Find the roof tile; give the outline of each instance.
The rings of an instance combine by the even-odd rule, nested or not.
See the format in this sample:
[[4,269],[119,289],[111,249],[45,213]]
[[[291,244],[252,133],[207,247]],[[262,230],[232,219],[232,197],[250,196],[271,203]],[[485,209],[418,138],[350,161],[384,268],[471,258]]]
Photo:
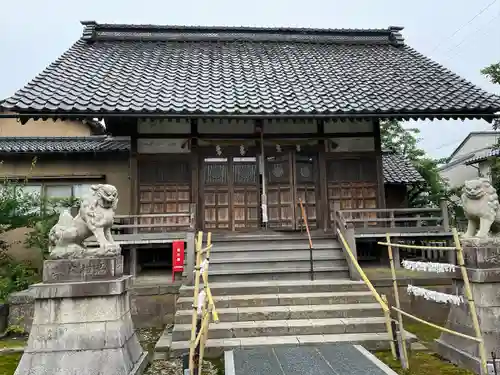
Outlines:
[[54,63],[22,89],[2,103],[4,109],[25,112],[67,112],[82,113],[115,112],[140,113],[283,114],[336,114],[431,113],[435,112],[446,113],[465,112],[491,115],[500,109],[500,98],[485,92],[405,45],[400,34],[401,28],[373,30],[259,29],[241,28],[117,25],[85,24],[84,36]]
[[391,152],[384,152],[382,156],[383,166],[383,174],[385,183],[403,184],[408,184],[422,182],[425,180],[423,178],[410,161],[399,155]]
[[130,143],[129,139],[112,138],[104,136],[88,136],[86,137],[0,137],[0,153],[86,153],[120,151],[126,151],[130,149]]

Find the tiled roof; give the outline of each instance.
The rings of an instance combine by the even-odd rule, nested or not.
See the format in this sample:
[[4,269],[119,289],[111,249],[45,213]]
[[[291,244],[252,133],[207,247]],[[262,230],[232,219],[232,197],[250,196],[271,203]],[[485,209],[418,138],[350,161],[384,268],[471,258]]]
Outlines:
[[473,157],[465,161],[465,164],[468,165],[474,164],[487,160],[488,158],[495,157],[499,157],[500,155],[500,149],[496,148],[494,149],[489,149],[484,151],[480,153],[476,153]]
[[127,151],[130,147],[130,141],[127,139],[111,138],[104,136],[89,136],[87,137],[0,137],[0,153],[89,153],[100,152]]
[[63,55],[23,88],[1,104],[6,109],[31,114],[50,113],[91,116],[95,114],[174,115],[204,114],[209,115],[246,115],[265,116],[280,115],[369,116],[413,118],[438,117],[489,117],[500,108],[500,97],[489,94],[420,54],[405,44],[398,27],[370,30],[271,29],[253,28],[155,26],[149,25],[105,25],[85,21],[83,36]]
[[423,178],[410,161],[397,154],[389,152],[384,152],[382,156],[383,166],[384,183],[407,184],[421,182],[425,180]]

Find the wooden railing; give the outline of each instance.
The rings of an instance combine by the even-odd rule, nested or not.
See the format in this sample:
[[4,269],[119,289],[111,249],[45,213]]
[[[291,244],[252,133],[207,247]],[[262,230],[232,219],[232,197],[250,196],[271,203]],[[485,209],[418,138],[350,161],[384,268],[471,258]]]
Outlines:
[[152,233],[175,231],[185,230],[186,231],[190,230],[191,231],[195,230],[196,222],[195,209],[195,205],[192,204],[189,212],[181,213],[142,214],[136,215],[115,215],[115,224],[112,228],[114,234],[118,235],[123,234]]
[[412,208],[390,209],[364,209],[342,210],[338,211],[337,220],[340,216],[345,223],[353,225],[357,233],[379,233],[403,231],[407,232],[434,231],[440,231],[449,232],[450,228],[447,208],[443,202],[442,208]]
[[[335,229],[339,229],[358,259],[365,260],[373,257],[373,249],[363,248],[356,249],[356,237],[362,237],[368,238],[384,236],[387,232],[399,237],[398,241],[412,242],[412,244],[425,245],[436,247],[447,246],[448,239],[451,235],[447,206],[443,200],[440,208],[413,208],[391,209],[359,209],[335,211]],[[420,259],[438,262],[442,261],[456,263],[450,257],[450,253],[434,249],[415,252],[409,251],[404,258]],[[419,234],[416,239],[410,239],[411,234]],[[352,278],[354,269],[350,269]],[[422,233],[428,236],[422,237]],[[398,252],[395,258],[399,258]]]
[[[345,239],[346,244],[350,247],[350,251],[353,255],[354,259],[358,259],[354,227],[352,223],[347,223],[344,218],[340,211],[335,211],[335,233],[340,233],[340,237]],[[349,273],[352,280],[360,280],[361,276],[358,272],[351,258],[352,257],[347,256],[347,250],[344,245],[344,252],[349,269]]]
[[303,202],[301,198],[299,198],[299,203],[301,211],[302,220],[306,228],[306,230],[308,237],[309,244],[310,266],[310,279],[314,281],[314,274],[313,253],[313,245],[310,230],[308,223],[307,216],[304,207]]

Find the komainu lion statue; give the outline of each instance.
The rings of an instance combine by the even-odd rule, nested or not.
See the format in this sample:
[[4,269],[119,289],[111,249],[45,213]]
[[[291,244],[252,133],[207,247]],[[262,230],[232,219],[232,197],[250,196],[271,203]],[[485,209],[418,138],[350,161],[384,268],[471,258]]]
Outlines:
[[496,222],[500,224],[500,206],[497,193],[488,178],[477,179],[466,181],[464,185],[464,191],[462,195],[462,202],[465,214],[468,221],[468,228],[465,237],[488,237],[491,226]]
[[[82,199],[81,205],[77,216],[73,218],[71,214],[67,211],[63,211],[60,215],[58,222],[50,231],[49,236],[49,252],[52,259],[104,257],[115,256],[120,254],[120,246],[114,242],[111,232],[111,228],[114,221],[115,210],[118,202],[118,194],[117,190],[113,185],[105,184],[91,185],[90,194]],[[99,248],[93,249],[87,249],[82,242],[93,235],[99,244]]]

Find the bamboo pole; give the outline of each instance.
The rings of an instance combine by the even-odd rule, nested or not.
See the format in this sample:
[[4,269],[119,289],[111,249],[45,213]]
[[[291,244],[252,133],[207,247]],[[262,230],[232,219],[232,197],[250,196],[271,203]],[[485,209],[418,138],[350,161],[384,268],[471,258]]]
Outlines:
[[193,310],[192,317],[191,338],[190,342],[189,365],[189,369],[190,375],[194,375],[194,358],[196,347],[195,343],[196,341],[197,331],[196,333],[198,314],[198,306],[199,286],[200,276],[201,254],[202,245],[203,237],[203,232],[199,230],[196,242],[196,251],[195,280],[194,291]]
[[[208,288],[206,297],[207,297],[209,305],[211,308],[212,318],[214,322],[218,323],[219,321],[218,313],[217,312],[215,308],[215,304],[211,292],[210,288]],[[203,279],[204,281],[205,283],[205,279]]]
[[[390,311],[384,311],[384,315],[386,320],[386,328],[390,338],[390,346],[393,357],[396,361],[397,357],[396,348],[394,341],[393,342],[394,334],[392,328],[391,320]],[[386,296],[382,295],[381,297],[384,302],[389,306],[388,301]]]
[[456,251],[456,247],[449,247],[445,246],[441,247],[437,246],[432,246],[412,245],[400,244],[396,243],[392,243],[387,240],[387,242],[377,242],[377,244],[385,246],[391,246],[401,248],[413,249],[428,250],[451,250]]
[[471,336],[455,331],[449,329],[429,322],[408,313],[400,309],[393,307],[392,308],[392,309],[401,314],[409,318],[444,332],[457,336],[477,342],[481,342],[484,340]]
[[380,295],[376,290],[368,278],[359,264],[357,260],[354,256],[345,238],[337,227],[337,233],[342,243],[344,248],[348,254],[351,259],[352,263],[353,264],[363,280],[370,290],[384,311],[384,312],[389,311],[387,304],[383,301]]
[[[387,232],[386,239],[388,244],[387,246],[390,263],[395,300],[397,309],[401,309],[400,303],[396,272],[395,267],[390,239],[390,236]],[[401,362],[403,369],[408,369],[409,367],[408,355],[407,351],[405,333],[402,314],[398,311],[397,315],[401,340],[401,345],[402,347],[400,351],[401,358]]]
[[481,340],[478,344],[482,371],[484,375],[488,374],[487,364],[487,360],[484,342],[481,331],[478,319],[477,312],[470,284],[463,254],[463,249],[456,228],[453,228],[452,231],[457,251],[457,260],[460,267],[465,289],[465,292],[469,307],[472,319],[474,329],[476,337]]
[[201,373],[205,348],[206,341],[208,338],[208,330],[210,322],[210,312],[212,308],[211,305],[214,302],[207,299],[210,292],[208,282],[208,273],[209,265],[210,251],[212,246],[211,241],[211,237],[212,233],[208,231],[207,236],[207,243],[205,259],[207,261],[203,271],[203,281],[205,296],[203,303],[202,315],[204,324],[200,330],[200,340],[199,363],[198,367]]

